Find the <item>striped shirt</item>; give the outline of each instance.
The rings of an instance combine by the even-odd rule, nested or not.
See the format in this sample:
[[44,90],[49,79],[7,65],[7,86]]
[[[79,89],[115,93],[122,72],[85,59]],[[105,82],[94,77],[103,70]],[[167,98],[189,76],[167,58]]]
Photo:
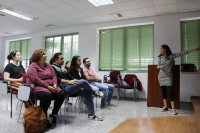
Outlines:
[[174,60],[174,59],[183,55],[187,54],[187,51],[184,51],[180,53],[172,54],[169,56],[168,57],[168,58],[164,56],[160,56],[158,62],[158,66],[163,65],[164,67],[162,71],[161,68],[158,75],[158,79],[160,86],[173,86],[173,80],[172,67]]

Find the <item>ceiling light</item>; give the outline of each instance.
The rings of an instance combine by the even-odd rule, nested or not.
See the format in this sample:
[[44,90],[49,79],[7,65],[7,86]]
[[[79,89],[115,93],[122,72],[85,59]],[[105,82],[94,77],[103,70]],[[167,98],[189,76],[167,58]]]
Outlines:
[[9,14],[15,16],[29,21],[32,20],[39,19],[37,18],[36,18],[30,15],[25,13],[18,10],[16,10],[12,8],[8,8],[6,9],[2,9],[1,11]]
[[88,0],[89,2],[93,4],[93,5],[97,7],[100,6],[112,4],[114,4],[112,0]]

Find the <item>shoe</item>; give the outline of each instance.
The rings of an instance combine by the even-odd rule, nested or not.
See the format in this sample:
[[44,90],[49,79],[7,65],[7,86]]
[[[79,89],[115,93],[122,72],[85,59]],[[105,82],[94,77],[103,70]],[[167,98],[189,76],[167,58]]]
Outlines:
[[66,100],[66,103],[69,105],[74,105],[68,100]]
[[175,109],[172,109],[172,115],[177,115],[178,114]]
[[116,107],[116,105],[111,103],[107,103],[106,105],[112,107]]
[[48,115],[50,116],[50,123],[54,125],[55,127],[57,123],[57,121],[56,123],[57,119],[57,115],[52,114]]
[[103,121],[103,118],[101,117],[99,117],[95,115],[88,115],[88,118],[92,120],[101,121]]
[[101,98],[105,95],[100,91],[96,91],[93,93],[93,97],[97,97]]
[[56,127],[52,124],[50,122],[47,118],[46,120],[46,130],[48,130],[53,128]]
[[98,91],[100,99],[101,98],[105,97],[104,96],[104,93],[102,91]]
[[161,111],[162,112],[168,111],[168,108],[167,107],[163,107]]
[[110,108],[105,104],[106,105],[102,105],[101,104],[100,109],[105,109],[110,110]]

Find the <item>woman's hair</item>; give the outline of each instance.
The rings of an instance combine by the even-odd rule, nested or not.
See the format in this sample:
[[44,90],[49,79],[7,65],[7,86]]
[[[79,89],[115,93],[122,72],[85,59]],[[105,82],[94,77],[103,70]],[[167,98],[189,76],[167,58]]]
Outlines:
[[78,66],[77,61],[80,56],[76,55],[78,56],[73,56],[72,60],[71,61],[71,66],[69,67],[73,67],[77,68],[78,67],[79,68],[81,66]]
[[66,61],[65,65],[66,65],[71,61]]
[[29,60],[29,67],[31,65],[32,61],[31,57]]
[[[162,47],[162,48],[166,50],[166,55],[167,57],[172,54],[171,50],[168,45],[164,44],[160,46]],[[161,53],[158,57],[162,56],[162,55]]]
[[20,52],[16,50],[14,51],[12,51],[7,57],[8,60],[13,60],[13,59],[16,55],[17,52]]
[[42,49],[38,49],[34,51],[31,57],[31,62],[36,62],[40,61],[40,59],[45,53],[46,52]]
[[54,58],[52,57],[49,62],[52,66],[54,62]]
[[57,54],[56,52],[52,58],[51,58],[49,63],[52,64],[56,61],[54,60],[57,60],[61,54],[62,56],[63,54],[59,52]]

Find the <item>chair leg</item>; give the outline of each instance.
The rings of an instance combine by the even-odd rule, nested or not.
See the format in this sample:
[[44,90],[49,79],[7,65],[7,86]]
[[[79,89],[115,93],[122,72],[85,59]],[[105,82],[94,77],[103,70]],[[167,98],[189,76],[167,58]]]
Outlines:
[[96,98],[96,112],[97,110],[97,96]]
[[19,119],[20,117],[23,104],[23,101],[22,101],[20,110],[17,123],[19,123]]
[[134,102],[136,102],[136,88],[134,88]]
[[66,103],[65,101],[64,111],[65,123],[66,121],[66,112],[67,114],[66,107]]
[[125,94],[125,89],[123,90],[124,92],[124,99],[126,99]]
[[61,112],[61,108],[60,111],[60,122],[62,121],[61,114],[62,116]]
[[19,102],[19,99],[16,106],[16,110],[17,110]]
[[120,88],[118,88],[118,96],[117,100],[119,101],[120,95]]
[[10,116],[12,119],[12,91],[11,94],[11,116]]

